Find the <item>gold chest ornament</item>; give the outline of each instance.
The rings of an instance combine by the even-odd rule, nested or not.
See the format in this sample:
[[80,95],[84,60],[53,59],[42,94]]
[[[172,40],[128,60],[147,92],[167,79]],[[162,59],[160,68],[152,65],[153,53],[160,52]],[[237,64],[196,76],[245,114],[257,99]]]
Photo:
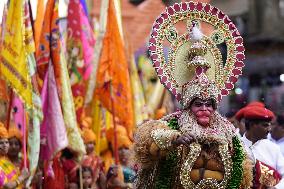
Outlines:
[[190,145],[190,149],[186,159],[182,164],[180,174],[180,179],[182,186],[186,189],[205,189],[209,187],[212,189],[225,189],[231,177],[232,165],[232,161],[230,153],[228,148],[228,144],[220,144],[218,148],[219,153],[224,166],[224,176],[223,180],[219,183],[216,179],[208,178],[203,179],[197,184],[193,184],[195,183],[191,180],[190,173],[193,167],[195,162],[200,154],[202,149],[200,144],[196,142],[195,142]]

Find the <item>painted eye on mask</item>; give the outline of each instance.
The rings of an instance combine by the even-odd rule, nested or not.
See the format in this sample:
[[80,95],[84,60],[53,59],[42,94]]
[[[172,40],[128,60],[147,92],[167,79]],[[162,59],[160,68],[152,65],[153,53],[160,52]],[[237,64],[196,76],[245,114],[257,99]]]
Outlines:
[[199,103],[195,103],[193,104],[197,107],[200,107],[204,104],[197,102]]
[[193,104],[197,107],[202,107],[204,105],[207,107],[211,107],[214,105],[210,102],[203,102],[205,103],[199,102],[197,102]]
[[213,105],[211,102],[209,103],[205,103],[205,106],[208,107],[212,107]]

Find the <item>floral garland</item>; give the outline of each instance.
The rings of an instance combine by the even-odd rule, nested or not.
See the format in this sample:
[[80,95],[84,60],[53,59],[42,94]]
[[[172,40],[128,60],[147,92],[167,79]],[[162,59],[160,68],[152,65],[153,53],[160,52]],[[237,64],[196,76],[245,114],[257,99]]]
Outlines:
[[156,189],[167,189],[171,188],[172,180],[174,177],[174,171],[177,165],[177,152],[175,151],[171,152],[170,152],[166,159],[160,161],[159,166],[160,169],[159,170],[158,175],[156,179],[155,186]]
[[169,120],[168,125],[169,128],[177,130],[179,128],[178,121],[176,118],[172,118],[174,119]]
[[[160,161],[159,166],[160,169],[159,170],[158,175],[156,179],[155,186],[155,188],[160,189],[167,189],[171,188],[172,180],[174,176],[174,169],[176,168],[177,164],[177,151],[173,151],[169,153],[165,159]],[[169,128],[174,129],[178,129],[178,123],[177,119],[173,118],[175,119],[171,119],[168,123]]]
[[243,176],[243,167],[242,165],[245,158],[245,154],[243,150],[243,148],[240,141],[237,136],[234,136],[232,141],[233,143],[234,152],[234,156],[232,158],[233,162],[231,178],[230,180],[227,188],[232,189],[238,189],[241,183]]

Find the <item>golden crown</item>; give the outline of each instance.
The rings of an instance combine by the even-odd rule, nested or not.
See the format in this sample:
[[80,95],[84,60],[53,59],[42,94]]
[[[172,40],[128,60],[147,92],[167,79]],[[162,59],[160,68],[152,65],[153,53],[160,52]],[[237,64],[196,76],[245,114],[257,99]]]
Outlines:
[[[222,96],[228,95],[230,90],[233,88],[239,77],[242,73],[242,69],[244,65],[243,61],[245,58],[244,51],[243,40],[234,24],[231,21],[222,11],[208,4],[197,2],[185,2],[181,3],[177,3],[169,7],[158,17],[154,23],[149,41],[149,52],[153,65],[162,84],[185,106],[195,97],[203,98],[212,98],[217,101],[221,100]],[[227,57],[223,57],[219,48],[220,44],[226,46],[226,51]],[[166,53],[165,48],[169,48],[168,57]],[[181,27],[181,25],[186,25],[186,27]],[[223,58],[226,60],[223,62]]]

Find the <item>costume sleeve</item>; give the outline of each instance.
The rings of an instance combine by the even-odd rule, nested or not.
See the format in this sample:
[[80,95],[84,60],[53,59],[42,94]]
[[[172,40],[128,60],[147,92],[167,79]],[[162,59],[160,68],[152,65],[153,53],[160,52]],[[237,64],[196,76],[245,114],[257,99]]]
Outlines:
[[163,121],[155,120],[151,120],[139,126],[135,135],[134,152],[134,157],[137,162],[143,167],[141,168],[147,168],[151,166],[158,160],[162,157],[164,157],[172,147],[171,145],[171,141],[175,139],[175,138],[179,136],[179,132],[176,130],[171,129],[167,126],[167,122]]
[[276,148],[278,149],[273,152],[273,153],[277,154],[276,159],[277,157],[276,162],[276,168],[279,173],[282,177],[282,178],[279,183],[274,187],[278,189],[283,189],[284,187],[284,158],[281,152],[280,148]]
[[241,188],[243,189],[247,189],[252,187],[253,179],[253,165],[254,167],[252,160],[248,157],[247,153],[246,156],[243,162],[243,178],[241,184]]

